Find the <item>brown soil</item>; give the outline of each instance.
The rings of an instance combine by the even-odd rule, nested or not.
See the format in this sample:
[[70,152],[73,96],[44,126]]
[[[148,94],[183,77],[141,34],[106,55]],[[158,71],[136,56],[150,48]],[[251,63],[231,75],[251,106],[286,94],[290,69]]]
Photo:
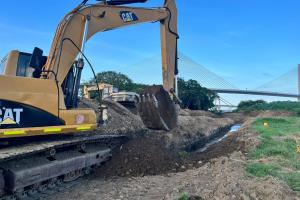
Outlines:
[[210,160],[210,159],[228,155],[234,151],[239,150],[243,150],[244,144],[243,143],[238,143],[236,139],[236,135],[233,134],[217,145],[211,147],[204,153],[200,153],[192,152],[190,153],[182,151],[172,151],[156,140],[149,138],[140,138],[134,139],[125,144],[115,152],[111,161],[97,172],[97,176],[106,177],[120,176],[125,177],[152,175],[157,175],[174,172],[180,172],[199,167]]
[[[140,123],[141,122],[137,116],[121,112],[117,108],[109,110],[112,118],[107,128],[101,128],[101,133],[111,133],[120,134],[125,133],[133,139],[114,151],[112,160],[82,181],[80,185],[53,196],[49,199],[72,199],[76,200],[85,199],[127,199],[134,200],[155,199],[173,200],[186,193],[193,199],[212,199],[245,200],[268,199],[273,200],[282,199],[299,199],[299,194],[295,193],[284,183],[271,177],[261,178],[249,177],[245,171],[247,160],[247,151],[260,143],[256,134],[249,126],[256,116],[264,117],[269,116],[288,115],[288,113],[255,113],[247,116],[248,120],[243,125],[239,132],[230,134],[227,139],[209,148],[204,153],[190,152],[184,152],[184,148],[195,141],[205,141],[217,135],[227,127],[236,122],[244,121],[246,117],[239,114],[229,114],[222,117],[210,113],[190,111],[186,110],[181,112],[178,127],[169,133],[158,131],[151,131],[144,128]],[[131,130],[136,134],[128,133],[117,125],[112,125],[111,123],[120,123],[125,118],[130,118],[125,122],[130,124],[125,127],[127,131]],[[233,120],[226,118],[230,116]]]
[[[108,111],[109,119],[105,124],[100,126],[97,131],[97,134],[116,135],[126,135],[131,137],[135,137],[139,135],[138,133],[142,133],[146,131],[147,130],[146,128],[139,117],[131,112],[120,104],[117,103],[112,101],[106,100],[107,101],[103,101],[103,105],[105,105],[108,107]],[[91,108],[95,110],[97,114],[98,112],[99,103],[93,100],[85,99],[81,99],[80,104],[79,106],[83,108]]]
[[[203,144],[210,139],[229,129],[235,122],[235,121],[225,117],[218,116],[209,112],[201,111],[182,110],[179,115],[178,126],[170,132],[162,131],[155,131],[147,129],[143,124],[139,116],[132,113],[127,109],[118,103],[110,101],[105,101],[102,103],[108,107],[109,120],[106,124],[99,127],[97,131],[97,134],[127,135],[131,138],[145,137],[150,138],[156,141],[170,149],[183,149],[194,144],[196,142]],[[87,107],[92,108],[96,111],[98,111],[98,103],[92,100],[82,99],[80,105],[82,107]]]
[[[243,131],[236,134],[232,134],[228,139],[210,148],[207,152],[200,154],[193,153],[184,158],[177,156],[172,152],[168,151],[164,146],[149,140],[136,139],[128,143],[121,148],[120,154],[103,168],[100,168],[97,173],[81,181],[81,184],[74,187],[61,193],[54,195],[50,198],[54,200],[67,199],[79,200],[84,199],[119,200],[123,199],[134,200],[157,200],[161,199],[168,200],[175,200],[184,193],[196,199],[215,200],[284,200],[299,200],[299,194],[294,192],[284,183],[271,177],[259,178],[249,177],[245,171],[247,160],[244,152],[245,148],[246,137],[239,138],[247,132],[250,137],[257,135],[252,131],[247,123],[243,128]],[[182,161],[180,169],[176,168],[178,160]],[[178,169],[173,173],[172,168]],[[138,159],[133,158],[137,156]]]

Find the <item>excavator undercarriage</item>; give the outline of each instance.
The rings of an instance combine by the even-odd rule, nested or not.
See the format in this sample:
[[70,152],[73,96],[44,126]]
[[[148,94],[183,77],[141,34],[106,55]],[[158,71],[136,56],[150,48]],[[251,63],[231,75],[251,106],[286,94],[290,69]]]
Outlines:
[[1,199],[21,199],[29,196],[33,196],[38,192],[42,193],[61,184],[73,181],[82,176],[88,174],[111,158],[113,149],[120,146],[128,140],[128,138],[124,136],[94,135],[80,136],[46,139],[39,138],[40,141],[24,143],[26,140],[19,140],[19,145],[11,144],[0,149],[0,163],[1,168],[0,173],[0,193],[2,197]]

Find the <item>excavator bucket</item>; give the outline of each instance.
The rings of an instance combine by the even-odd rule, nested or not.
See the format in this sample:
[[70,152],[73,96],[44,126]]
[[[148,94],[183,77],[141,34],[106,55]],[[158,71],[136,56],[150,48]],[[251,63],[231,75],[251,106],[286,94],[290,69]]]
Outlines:
[[160,85],[148,87],[141,93],[140,97],[140,101],[138,104],[138,111],[141,118],[146,127],[150,129],[159,130],[164,130],[169,131],[177,126],[178,116],[178,109],[176,105],[172,99],[167,91]]

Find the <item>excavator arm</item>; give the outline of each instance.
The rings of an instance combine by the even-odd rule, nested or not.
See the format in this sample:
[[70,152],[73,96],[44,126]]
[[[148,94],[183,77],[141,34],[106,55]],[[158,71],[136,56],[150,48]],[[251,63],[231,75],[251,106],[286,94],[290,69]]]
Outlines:
[[177,50],[177,41],[178,37],[177,32],[177,12],[174,0],[165,0],[164,6],[161,8],[154,9],[130,7],[109,5],[104,3],[100,3],[93,5],[80,5],[65,16],[59,25],[56,32],[50,51],[46,65],[44,67],[44,76],[48,79],[54,79],[54,71],[57,77],[57,81],[62,84],[76,59],[80,53],[79,49],[84,52],[85,43],[96,33],[132,25],[149,22],[155,22],[159,21],[161,25],[161,44],[162,56],[163,78],[163,83],[165,90],[169,91],[174,88],[174,75],[176,70]]
[[[141,117],[144,123],[148,128],[169,130],[173,128],[177,125],[177,107],[172,99],[176,93],[176,76],[178,72],[177,67],[177,41],[178,37],[177,30],[177,12],[175,0],[165,0],[163,7],[157,8],[140,8],[136,7],[118,6],[124,3],[146,2],[143,0],[123,0],[115,1],[113,0],[91,5],[85,5],[86,1],[77,7],[65,16],[59,25],[56,32],[48,58],[47,62],[44,68],[42,76],[47,79],[55,79],[60,86],[64,83],[72,66],[77,63],[76,80],[73,91],[78,91],[80,80],[80,75],[83,64],[83,60],[79,53],[84,53],[85,45],[90,38],[97,33],[132,25],[149,22],[160,22],[161,40],[162,65],[163,87],[159,86],[153,86],[148,88],[142,93],[138,108]],[[73,99],[77,97],[78,92],[73,93]]]

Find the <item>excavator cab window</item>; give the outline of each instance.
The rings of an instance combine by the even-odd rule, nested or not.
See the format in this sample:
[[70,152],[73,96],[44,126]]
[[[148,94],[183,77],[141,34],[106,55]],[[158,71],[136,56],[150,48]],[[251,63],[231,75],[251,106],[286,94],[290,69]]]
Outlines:
[[31,56],[31,54],[22,52],[21,53],[20,51],[18,60],[17,69],[16,76],[26,77],[27,66],[28,66]]
[[73,66],[70,70],[67,76],[62,85],[63,91],[65,98],[65,102],[67,109],[73,108],[74,103],[73,102],[73,91],[75,80],[75,74],[74,69],[75,67]]
[[32,54],[21,52],[20,52],[18,61],[17,70],[17,76],[27,77],[40,78],[40,75],[42,71],[42,67],[43,67],[47,60],[47,56],[43,56],[43,51],[40,49],[36,47],[35,47],[33,52]]
[[7,56],[6,56],[1,60],[0,65],[0,75],[3,75],[4,73],[5,68],[7,60]]

